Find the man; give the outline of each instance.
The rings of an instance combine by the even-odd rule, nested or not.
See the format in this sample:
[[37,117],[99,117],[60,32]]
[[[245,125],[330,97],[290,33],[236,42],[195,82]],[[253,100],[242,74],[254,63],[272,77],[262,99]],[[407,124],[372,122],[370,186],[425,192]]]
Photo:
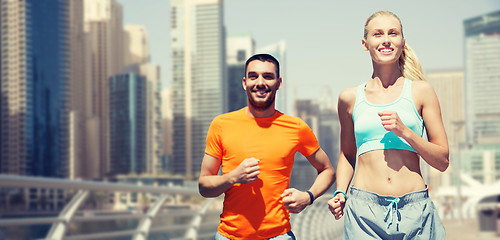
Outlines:
[[[242,83],[248,97],[248,106],[236,111],[220,115],[214,119],[208,131],[206,148],[199,179],[199,191],[203,197],[216,197],[225,192],[224,205],[220,223],[215,239],[295,239],[291,229],[289,212],[299,213],[327,190],[333,182],[335,172],[326,154],[320,147],[314,134],[303,120],[283,114],[275,109],[275,96],[282,83],[279,73],[279,62],[269,54],[258,54],[249,58],[246,63],[244,77]],[[303,154],[318,172],[318,176],[309,191],[301,191],[294,189],[288,189],[294,156],[297,151]],[[221,166],[223,175],[217,175]]]

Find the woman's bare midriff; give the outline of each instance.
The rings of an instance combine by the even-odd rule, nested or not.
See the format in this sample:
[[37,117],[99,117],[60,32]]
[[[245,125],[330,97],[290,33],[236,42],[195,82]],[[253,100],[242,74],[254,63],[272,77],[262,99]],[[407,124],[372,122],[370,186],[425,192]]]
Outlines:
[[386,149],[371,151],[363,154],[358,157],[357,170],[354,182],[354,187],[376,193],[382,196],[401,196],[408,193],[425,189],[426,187],[420,172],[419,161],[419,157],[416,153],[404,150],[392,149]]

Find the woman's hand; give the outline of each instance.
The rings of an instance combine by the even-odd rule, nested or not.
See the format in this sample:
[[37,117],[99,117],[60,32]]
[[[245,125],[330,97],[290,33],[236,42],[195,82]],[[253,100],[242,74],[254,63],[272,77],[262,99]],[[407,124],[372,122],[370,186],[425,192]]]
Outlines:
[[408,129],[401,120],[398,115],[397,112],[393,111],[383,111],[378,113],[379,117],[380,115],[381,122],[383,126],[387,131],[391,131],[399,137],[403,137],[404,132]]
[[345,198],[343,194],[337,194],[337,195],[328,201],[329,209],[333,215],[334,215],[336,220],[340,219],[344,214],[343,210],[345,206]]

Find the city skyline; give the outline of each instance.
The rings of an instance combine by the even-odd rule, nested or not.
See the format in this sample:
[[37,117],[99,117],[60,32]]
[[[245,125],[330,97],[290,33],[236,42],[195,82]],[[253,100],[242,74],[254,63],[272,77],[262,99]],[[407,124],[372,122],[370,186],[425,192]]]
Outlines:
[[[267,52],[279,58],[286,94],[285,113],[302,118],[315,133],[322,148],[336,167],[339,153],[339,120],[334,104],[341,90],[367,80],[371,73],[370,56],[360,48],[360,37],[365,19],[376,10],[387,9],[401,16],[407,39],[421,60],[427,80],[432,84],[438,98],[448,141],[450,166],[445,173],[435,170],[422,160],[420,169],[441,217],[456,218],[478,218],[480,232],[498,232],[498,226],[481,223],[497,221],[498,216],[489,214],[497,210],[500,182],[500,151],[498,115],[500,67],[500,2],[489,0],[474,4],[464,1],[403,3],[384,8],[367,1],[337,5],[333,2],[310,5],[293,1],[191,0],[157,0],[132,8],[137,0],[0,0],[1,43],[0,88],[2,93],[0,117],[0,215],[22,212],[30,215],[42,211],[58,211],[69,206],[75,210],[82,203],[80,211],[110,210],[133,211],[156,211],[166,202],[177,206],[188,203],[186,196],[200,197],[196,189],[209,122],[216,116],[229,110],[230,102],[246,105],[247,96],[241,87],[245,59],[254,53]],[[289,187],[304,189],[310,186],[316,173],[304,157],[296,155]],[[109,182],[142,184],[148,194],[104,194],[102,187],[115,192],[124,191],[123,185],[110,185]],[[186,195],[172,198],[157,193],[170,194],[172,185],[181,186]],[[248,37],[233,49],[227,44],[232,34]],[[166,34],[162,44],[168,51],[158,50],[158,34]],[[470,132],[479,133],[476,138],[466,137],[466,129],[471,126]],[[158,30],[145,23],[151,20],[163,30]],[[132,21],[141,12],[147,12],[148,16]],[[159,11],[166,20],[156,18]],[[0,238],[5,234],[0,225]],[[276,100],[276,109],[282,110]]]
[[[104,176],[109,170],[109,148],[108,143],[109,131],[108,127],[109,123],[108,115],[109,108],[108,103],[107,83],[108,77],[120,72],[132,70],[121,69],[128,64],[140,64],[149,60],[150,52],[148,48],[148,33],[147,28],[142,25],[133,25],[122,22],[125,14],[123,12],[124,6],[114,0],[82,0],[78,2],[86,7],[81,15],[75,15],[75,26],[80,25],[84,26],[83,31],[90,31],[88,46],[89,52],[93,52],[91,60],[91,55],[72,53],[71,57],[85,55],[88,59],[83,61],[83,58],[72,62],[80,63],[82,61],[91,64],[84,68],[91,68],[92,78],[89,71],[81,76],[89,79],[88,84],[92,83],[91,86],[83,86],[83,90],[79,89],[80,83],[74,85],[70,84],[71,88],[71,93],[76,93],[71,99],[71,114],[71,125],[77,125],[84,121],[89,121],[89,128],[85,127],[78,131],[62,134],[75,134],[75,138],[71,138],[72,149],[77,149],[75,144],[81,144],[87,148],[84,140],[79,137],[88,134],[88,138],[92,139],[97,137],[102,138],[98,141],[89,141],[89,145],[96,145],[95,149],[101,149],[98,151],[91,151],[101,155],[100,158],[88,158],[96,163],[86,165],[100,165],[99,176]],[[178,88],[174,88],[173,97],[174,112],[177,113],[177,119],[184,117],[189,118],[192,116],[196,118],[192,123],[186,120],[186,132],[182,130],[184,125],[180,124],[175,125],[173,134],[174,138],[178,138],[175,149],[180,151],[184,143],[188,149],[193,148],[193,151],[186,155],[186,165],[190,166],[194,171],[189,170],[185,171],[194,176],[199,165],[197,161],[202,158],[197,154],[202,154],[204,145],[204,134],[210,121],[214,116],[222,113],[227,110],[224,102],[228,100],[221,97],[227,92],[224,74],[219,74],[224,72],[225,63],[223,63],[225,51],[224,47],[225,37],[227,33],[223,28],[225,22],[233,22],[229,20],[224,21],[225,18],[223,14],[225,8],[221,0],[213,1],[220,5],[220,9],[209,14],[205,12],[201,15],[196,17],[193,21],[200,21],[197,26],[202,23],[203,28],[191,28],[199,32],[194,34],[192,38],[187,35],[183,35],[180,30],[193,34],[189,28],[190,24],[183,25],[183,12],[179,9],[179,19],[176,19],[176,15],[175,6],[169,13],[171,16],[170,22],[172,34],[170,41],[172,45],[172,52],[169,56],[177,57],[177,62],[173,61],[172,64],[173,70],[178,70],[176,77]],[[287,47],[286,56],[290,55],[288,49],[289,44],[284,40],[272,44],[266,43],[262,44],[256,40],[256,44],[264,45],[265,47],[260,46],[255,49],[270,49],[266,46],[283,46],[281,47],[272,47],[270,51],[271,55],[277,49],[281,49],[278,57],[287,66],[287,70],[282,72],[286,82],[287,76],[293,75],[288,72],[296,69],[288,67],[288,58],[284,58],[285,44]],[[301,84],[311,87],[315,86],[319,83],[312,81],[297,84],[291,82],[291,86],[280,91],[293,92],[293,96],[289,98],[293,102],[298,99],[312,99],[300,97],[296,91],[290,91],[290,88],[297,89],[301,92],[308,92],[308,87],[297,86]],[[51,66],[40,64],[36,65],[44,68],[39,70],[30,69],[36,75],[50,69],[57,69],[58,65]],[[86,158],[83,154],[80,159],[79,153],[75,150],[75,155],[72,151],[70,154],[76,157],[69,160],[71,165]],[[53,89],[49,89],[56,91],[52,96],[56,96],[62,92],[64,88],[58,89],[65,84],[52,84]],[[161,143],[155,140],[155,134],[152,132],[148,134],[152,137],[148,141],[148,146],[156,145],[157,146]],[[209,39],[214,47],[208,48],[202,52],[207,55],[191,54],[200,50],[202,46],[207,48]],[[35,109],[40,108],[35,104],[42,104],[37,99],[44,98],[42,94],[36,94],[34,103]],[[197,66],[192,70],[181,73],[181,68],[184,64],[187,66]],[[161,72],[159,66],[155,75],[159,79],[161,75],[168,75],[168,69]],[[327,104],[334,101],[333,97],[340,88],[334,88],[329,95],[331,95]],[[206,27],[211,25],[206,22],[212,18],[217,20],[217,25],[212,26],[212,30]],[[36,47],[32,50],[34,54],[43,53],[41,46],[32,45]],[[183,58],[185,49],[187,49],[186,56],[194,56],[193,59],[187,58],[191,63],[186,63]],[[210,75],[201,75],[215,70],[218,74],[212,75],[213,79],[206,78]],[[159,160],[148,160],[150,166],[158,166]],[[77,65],[73,66],[75,74],[84,69],[83,65],[78,64],[81,69],[77,69]],[[27,129],[32,129],[41,132],[42,127],[37,125],[37,127],[31,126]],[[86,115],[87,108],[93,114],[90,116],[82,116],[83,118],[79,119],[80,114]],[[220,62],[220,66],[213,65],[216,61],[213,60],[216,54]],[[189,88],[182,89],[183,81],[189,82]],[[182,98],[184,94],[194,97],[188,101]],[[196,139],[196,149],[190,145],[193,144],[189,138]],[[293,115],[293,107],[283,112]],[[43,168],[46,162],[33,165],[36,167]],[[210,94],[205,96],[200,93],[207,92],[207,87],[211,89]],[[471,17],[480,19],[485,18],[485,14]],[[80,5],[67,5],[82,10]],[[218,31],[217,38],[212,38],[214,31]],[[79,101],[88,103],[75,107]],[[75,50],[80,51],[82,47],[74,45]],[[70,81],[77,83],[77,79],[72,76]],[[130,44],[129,48],[121,50],[124,45]],[[180,112],[183,108],[187,108],[185,115]],[[187,3],[184,1],[173,1],[170,3]],[[184,135],[188,136],[185,141],[180,140]],[[79,167],[92,169],[95,167],[88,167],[83,165]],[[199,0],[200,3],[207,4],[206,0]],[[65,124],[53,124],[57,126],[65,127]],[[152,62],[152,71],[154,72],[156,68]],[[75,32],[70,36],[78,36],[76,29]],[[198,45],[191,46],[195,39]],[[137,55],[137,60],[132,59],[132,55]],[[37,140],[34,142],[49,142],[49,140],[43,141]],[[466,26],[466,22],[468,18],[461,22]],[[50,136],[54,132],[50,132],[44,136]],[[173,159],[184,158],[179,155]],[[184,12],[188,17],[191,13],[189,12]],[[497,61],[488,61],[495,65]],[[94,97],[91,97],[90,88],[94,88],[91,91]],[[491,60],[496,60],[496,55],[491,55],[494,59]],[[153,125],[152,123],[148,123],[147,128]],[[154,152],[150,147],[147,152]],[[258,50],[255,52],[262,52],[268,50]],[[298,69],[300,71],[309,71],[306,69]],[[4,88],[11,90],[7,84]],[[133,29],[126,26],[137,26]],[[138,53],[133,49],[141,49]],[[311,71],[311,76],[317,72]],[[52,101],[66,104],[62,101]],[[464,42],[468,41],[467,34]],[[350,84],[347,80],[343,84]],[[33,101],[30,97],[26,101]],[[148,111],[150,114],[148,118],[154,116]],[[81,90],[87,93],[80,94]],[[150,131],[159,132],[159,129]],[[323,87],[321,89],[329,89],[327,84],[327,88]],[[234,78],[239,78],[237,73]],[[31,86],[29,81],[26,86]],[[248,36],[254,39],[250,33]],[[181,27],[176,29],[177,24]],[[66,61],[60,60],[61,64]],[[222,102],[221,107],[217,104]],[[2,141],[5,143],[11,142],[9,141]],[[463,51],[469,48],[464,47]],[[160,84],[153,84],[160,87]],[[78,28],[78,32],[83,30]],[[161,119],[156,119],[158,123]],[[194,124],[199,122],[199,126]],[[196,131],[191,131],[191,129],[196,129]],[[198,11],[202,8],[197,7]],[[102,69],[101,66],[107,66]],[[314,97],[319,96],[316,93]],[[37,119],[43,119],[41,116]],[[51,160],[56,159],[53,156]],[[44,169],[53,169],[49,167]],[[189,47],[193,47],[191,51]],[[192,79],[187,81],[184,79]],[[492,86],[496,86],[492,82]],[[33,173],[37,175],[41,173]]]
[[[381,10],[393,11],[401,18],[407,43],[411,45],[420,59],[425,72],[442,69],[464,68],[463,49],[463,20],[488,13],[500,9],[500,2],[494,0],[480,1],[433,1],[427,0],[415,2],[385,1],[383,6],[376,2],[368,1],[343,2],[342,6],[334,1],[316,1],[314,5],[306,5],[298,1],[251,1],[233,0],[224,2],[224,23],[227,34],[242,33],[248,34],[256,40],[256,49],[285,40],[287,47],[287,75],[283,87],[288,89],[288,106],[295,99],[314,99],[325,85],[330,87],[335,102],[340,91],[348,87],[356,85],[369,78],[372,70],[369,55],[361,49],[361,40],[364,22],[372,13]],[[160,65],[163,73],[163,87],[171,87],[170,37],[168,28],[170,0],[150,2],[146,5],[134,0],[118,0],[123,6],[124,24],[137,24],[144,25],[149,36],[151,57],[151,61]],[[294,97],[293,87],[300,89]],[[288,108],[289,114],[292,108]]]

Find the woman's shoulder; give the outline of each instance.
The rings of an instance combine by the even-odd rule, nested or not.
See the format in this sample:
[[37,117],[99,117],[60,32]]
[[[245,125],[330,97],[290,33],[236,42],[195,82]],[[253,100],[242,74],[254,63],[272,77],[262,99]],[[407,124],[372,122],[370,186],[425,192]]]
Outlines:
[[437,102],[437,96],[432,86],[429,82],[425,81],[413,81],[412,88],[412,92],[413,98],[417,106],[420,105],[426,105],[426,103],[430,103]]
[[356,99],[357,90],[358,86],[354,86],[344,89],[339,95],[339,103],[354,103]]
[[434,91],[432,86],[429,82],[425,81],[422,81],[418,80],[420,81],[411,81],[413,82],[412,87],[413,88],[415,92],[420,93],[429,93],[429,91]]

